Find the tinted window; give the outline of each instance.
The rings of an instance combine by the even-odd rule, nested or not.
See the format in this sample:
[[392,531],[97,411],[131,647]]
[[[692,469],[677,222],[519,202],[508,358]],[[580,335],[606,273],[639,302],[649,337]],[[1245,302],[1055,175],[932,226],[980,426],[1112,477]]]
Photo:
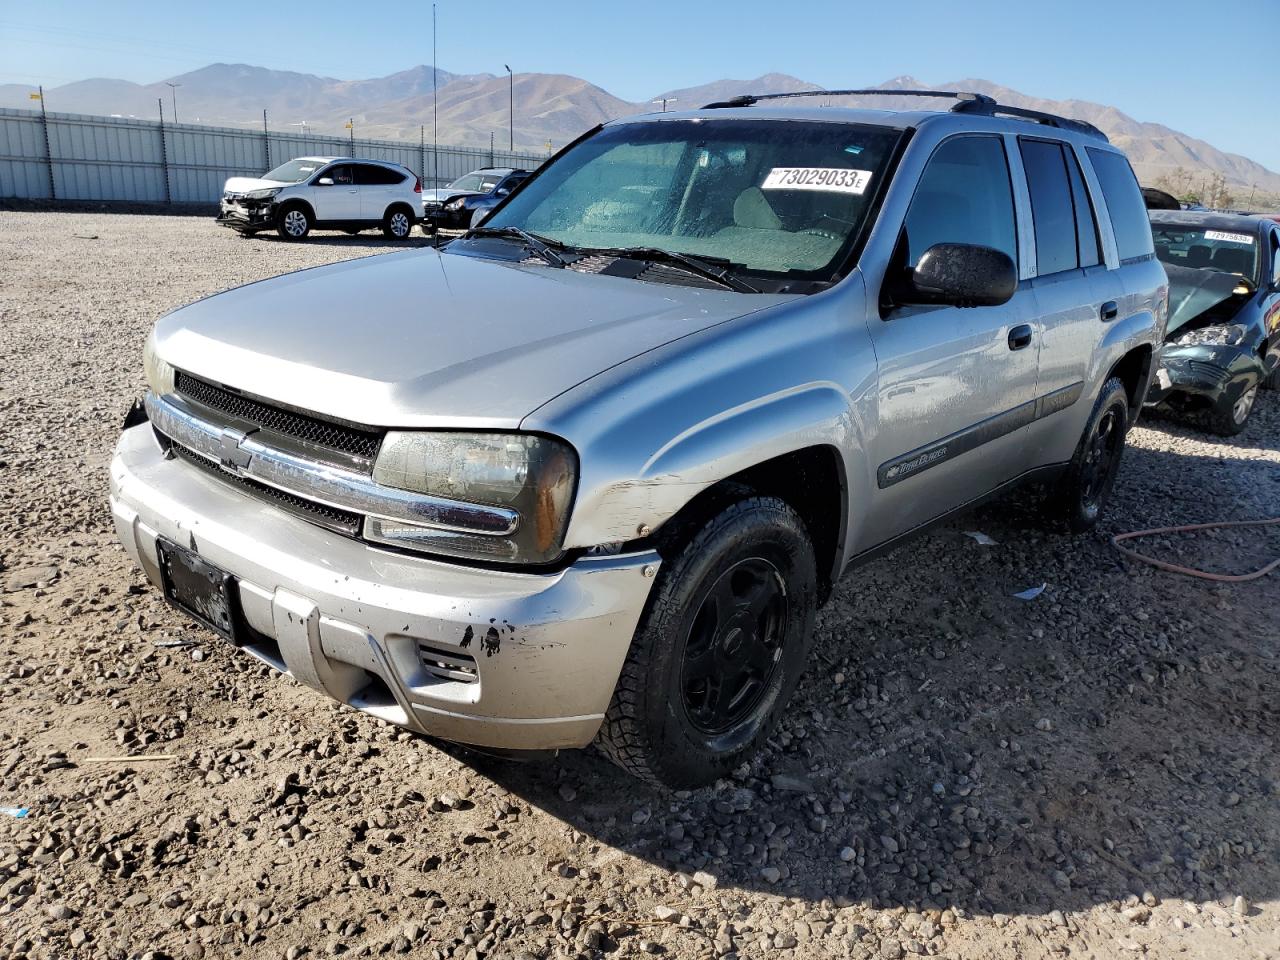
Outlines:
[[355,166],[356,183],[362,185],[392,185],[401,183],[405,179],[405,175],[388,168],[371,164],[360,164]]
[[349,185],[353,183],[353,173],[351,165],[338,165],[329,168],[322,173],[321,179],[328,178],[332,179],[335,185]]
[[1077,253],[1076,220],[1062,147],[1057,143],[1034,140],[1022,140],[1020,148],[1029,187],[1036,242],[1038,275],[1043,276],[1074,269],[1078,266]]
[[1089,148],[1087,152],[1100,182],[1116,238],[1119,256],[1122,261],[1151,254],[1153,250],[1151,231],[1146,209],[1136,178],[1127,160],[1121,155],[1102,150]]
[[1095,214],[1074,151],[1068,148],[1064,148],[1071,186],[1076,221],[1078,254],[1080,267],[1088,267],[1102,263]]
[[904,224],[909,267],[914,267],[923,253],[937,243],[952,242],[982,245],[1001,250],[1017,263],[1014,209],[1008,166],[1001,139],[993,137],[959,137],[947,141],[936,150],[922,174]]

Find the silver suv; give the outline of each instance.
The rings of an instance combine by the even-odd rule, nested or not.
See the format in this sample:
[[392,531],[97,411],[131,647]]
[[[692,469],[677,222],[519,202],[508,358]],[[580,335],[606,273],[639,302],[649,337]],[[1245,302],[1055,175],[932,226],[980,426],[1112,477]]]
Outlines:
[[499,752],[598,746],[622,768],[672,787],[706,783],[748,759],[784,710],[807,664],[816,611],[840,575],[929,525],[1026,479],[1049,482],[1051,520],[1079,532],[1096,523],[1151,376],[1165,321],[1167,290],[1138,186],[1124,156],[1092,127],[962,93],[953,110],[906,112],[754,105],[766,96],[611,123],[586,134],[514,191],[481,226],[450,244],[311,269],[202,300],[160,319],[145,349],[149,391],[126,423],[111,470],[111,503],[121,542],[169,600],[244,650],[323,694],[413,730]]

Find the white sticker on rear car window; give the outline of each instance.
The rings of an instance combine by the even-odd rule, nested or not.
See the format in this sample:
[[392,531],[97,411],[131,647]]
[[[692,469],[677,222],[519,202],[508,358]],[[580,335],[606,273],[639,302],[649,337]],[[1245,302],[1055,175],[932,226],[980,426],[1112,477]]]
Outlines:
[[812,190],[858,194],[863,194],[873,174],[867,170],[835,168],[776,167],[771,169],[760,188],[767,190]]
[[1255,241],[1254,237],[1248,234],[1209,230],[1204,233],[1205,240],[1252,245]]

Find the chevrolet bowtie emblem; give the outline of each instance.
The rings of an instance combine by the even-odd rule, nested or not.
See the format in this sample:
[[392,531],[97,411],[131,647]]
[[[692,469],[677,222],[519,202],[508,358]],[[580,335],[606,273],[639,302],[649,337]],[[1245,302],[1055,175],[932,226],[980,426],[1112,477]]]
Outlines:
[[220,443],[220,463],[222,467],[233,473],[239,473],[250,464],[252,457],[251,453],[243,449],[240,445],[247,437],[246,433],[230,428],[224,428],[221,434]]

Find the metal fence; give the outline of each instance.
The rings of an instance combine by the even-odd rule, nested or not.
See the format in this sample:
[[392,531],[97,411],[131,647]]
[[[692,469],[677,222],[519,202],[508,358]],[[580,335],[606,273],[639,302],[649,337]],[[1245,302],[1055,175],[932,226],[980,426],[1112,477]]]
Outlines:
[[226,178],[237,175],[258,175],[292,158],[310,155],[334,155],[394,161],[421,175],[424,187],[441,186],[478,167],[494,165],[533,168],[546,158],[537,155],[442,145],[435,154],[430,142],[419,143],[286,133],[108,117],[0,108],[0,197],[81,200],[202,203],[218,201]]

